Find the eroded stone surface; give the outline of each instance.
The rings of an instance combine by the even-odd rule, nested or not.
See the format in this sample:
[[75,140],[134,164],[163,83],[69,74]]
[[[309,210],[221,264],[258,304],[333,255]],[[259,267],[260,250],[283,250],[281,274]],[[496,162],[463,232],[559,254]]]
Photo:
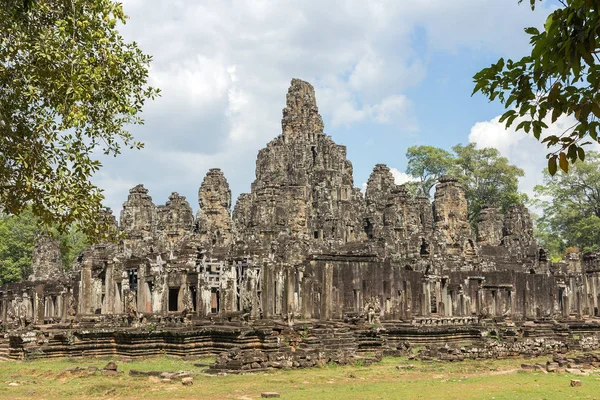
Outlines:
[[352,165],[346,156],[346,147],[335,143],[325,132],[312,85],[294,78],[287,93],[282,122],[282,132],[257,153],[256,176],[249,193],[240,195],[232,211],[231,190],[221,169],[209,169],[198,191],[199,209],[195,217],[187,200],[174,192],[165,204],[156,206],[142,184],[132,188],[120,214],[119,228],[125,237],[117,243],[100,243],[85,250],[77,259],[70,274],[57,281],[49,274],[46,259],[52,259],[52,246],[38,247],[36,271],[42,281],[3,287],[3,318],[10,326],[79,321],[94,317],[139,329],[148,325],[149,318],[187,326],[196,321],[238,323],[274,319],[293,327],[297,319],[334,320],[378,326],[386,321],[450,321],[454,318],[566,319],[598,315],[600,284],[598,254],[586,253],[553,265],[534,240],[531,217],[524,206],[514,205],[502,216],[499,211],[485,207],[477,224],[477,237],[469,222],[464,191],[456,178],[444,176],[437,185],[433,203],[427,197],[410,195],[404,186],[396,184],[388,166],[377,164],[367,183],[365,196],[354,186]]
[[37,233],[35,239],[34,247],[32,255],[32,263],[33,271],[30,280],[36,281],[47,280],[54,280],[59,278],[63,273],[62,257],[61,255],[60,246],[57,240],[46,233]]

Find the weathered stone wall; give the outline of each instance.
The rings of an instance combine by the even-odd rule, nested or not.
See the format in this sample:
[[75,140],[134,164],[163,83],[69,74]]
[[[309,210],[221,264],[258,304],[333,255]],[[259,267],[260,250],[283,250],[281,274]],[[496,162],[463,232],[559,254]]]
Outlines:
[[239,372],[277,368],[305,368],[332,362],[343,364],[360,360],[366,364],[380,360],[381,355],[407,355],[425,360],[436,359],[452,361],[523,356],[530,357],[576,351],[594,351],[600,349],[600,331],[597,324],[543,322],[539,323],[480,323],[477,319],[452,317],[436,319],[424,318],[411,323],[375,324],[303,321],[298,324],[279,324],[273,321],[265,321],[255,324],[207,324],[178,321],[152,321],[152,325],[136,328],[126,328],[117,321],[85,321],[90,326],[70,327],[66,325],[35,331],[13,331],[0,340],[0,357],[16,359],[63,357],[108,357],[121,356],[134,358],[161,355],[188,357],[218,355],[213,371]]
[[63,274],[63,269],[61,252],[59,242],[46,233],[38,233],[35,237],[35,241],[32,256],[32,274],[28,279],[33,281],[52,280],[59,279]]
[[132,188],[120,214],[119,229],[124,236],[118,243],[100,243],[85,250],[77,259],[70,274],[57,278],[59,260],[51,243],[36,245],[35,272],[36,286],[0,287],[3,298],[3,322],[19,326],[47,321],[75,321],[99,315],[126,318],[132,326],[152,317],[241,318],[246,320],[303,318],[325,320],[411,321],[416,318],[510,318],[516,320],[554,318],[565,320],[597,315],[600,289],[598,254],[588,254],[557,264],[550,263],[533,238],[531,218],[525,206],[511,206],[504,216],[492,208],[483,208],[476,234],[469,223],[464,191],[455,177],[442,177],[436,188],[433,205],[427,197],[410,195],[404,186],[395,184],[390,169],[382,164],[376,165],[367,183],[365,196],[353,184],[352,165],[346,156],[346,146],[338,145],[325,133],[312,85],[294,78],[287,94],[281,133],[257,154],[255,179],[249,193],[240,195],[231,214],[231,190],[221,169],[209,169],[198,191],[199,210],[195,218],[186,199],[174,192],[165,204],[156,206],[142,184]]

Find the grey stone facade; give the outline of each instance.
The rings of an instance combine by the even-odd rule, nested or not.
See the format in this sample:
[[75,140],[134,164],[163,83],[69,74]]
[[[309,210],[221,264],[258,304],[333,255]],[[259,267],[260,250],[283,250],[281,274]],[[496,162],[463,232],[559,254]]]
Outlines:
[[504,217],[494,208],[483,208],[475,234],[468,221],[466,200],[461,185],[453,177],[443,177],[437,185],[433,204],[425,197],[412,197],[404,186],[396,185],[388,166],[377,164],[368,181],[365,196],[354,186],[352,165],[346,156],[346,148],[326,136],[312,85],[294,78],[288,92],[282,120],[282,133],[257,154],[256,177],[249,193],[240,195],[233,209],[229,184],[220,169],[210,169],[198,192],[199,211],[195,217],[187,200],[174,192],[165,205],[156,206],[142,184],[132,188],[120,214],[119,228],[126,237],[117,243],[103,243],[88,248],[78,257],[69,275],[58,273],[54,247],[48,244],[37,245],[32,281],[0,287],[3,322],[13,325],[75,320],[93,316],[122,316],[135,325],[147,318],[180,315],[187,319],[212,320],[216,318],[346,320],[359,318],[373,323],[434,317],[504,317],[516,320],[534,318],[578,318],[597,314],[600,288],[598,254],[589,254],[552,265],[534,240],[530,214],[524,206],[512,206]]

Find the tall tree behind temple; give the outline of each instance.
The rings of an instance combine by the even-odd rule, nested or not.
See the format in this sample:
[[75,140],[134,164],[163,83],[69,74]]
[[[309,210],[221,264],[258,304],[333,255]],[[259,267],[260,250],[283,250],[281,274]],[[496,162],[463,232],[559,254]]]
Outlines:
[[442,175],[448,174],[456,176],[464,187],[468,206],[468,216],[472,224],[476,222],[481,210],[484,205],[493,206],[504,212],[509,205],[523,202],[526,197],[518,191],[518,178],[524,176],[523,170],[513,165],[494,148],[477,149],[475,143],[464,145],[458,144],[452,148],[453,153],[431,146],[412,146],[407,151],[407,173],[416,178],[417,182],[409,182],[407,185],[412,192],[424,194],[431,197],[431,190]]
[[447,173],[452,163],[453,155],[449,152],[443,149],[432,146],[413,146],[408,148],[406,153],[407,161],[407,166],[406,173],[418,179],[417,181],[408,183],[409,189],[416,194],[423,194],[430,197],[432,187],[436,185],[439,178]]
[[[32,272],[32,254],[34,246],[36,233],[41,229],[37,219],[28,207],[20,215],[0,215],[0,284],[20,281],[28,279]],[[64,269],[68,270],[71,266],[75,257],[87,246],[88,242],[86,235],[72,225],[67,231],[59,234],[56,229],[52,229],[54,237],[59,242]]]
[[3,283],[17,282],[28,277],[32,270],[31,265],[34,242],[34,238],[36,230],[36,219],[29,208],[17,216],[12,215],[0,217],[0,282]]
[[538,237],[543,246],[547,247],[551,255],[556,256],[565,251],[566,247],[572,246],[577,247],[584,251],[596,249],[600,244],[600,154],[596,152],[587,152],[585,162],[578,161],[572,164],[571,169],[568,174],[561,171],[553,177],[545,171],[544,183],[535,187],[536,199],[533,203],[542,209],[541,216],[537,218]]
[[497,149],[491,148],[477,149],[475,143],[471,143],[465,146],[459,144],[453,147],[456,156],[448,173],[457,177],[465,190],[465,194],[468,204],[468,213],[469,219],[473,224],[477,219],[483,206],[487,205],[499,208],[503,214],[510,205],[522,203],[527,197],[518,191],[518,178],[524,176],[524,171],[516,166],[509,163],[508,159],[501,156]]

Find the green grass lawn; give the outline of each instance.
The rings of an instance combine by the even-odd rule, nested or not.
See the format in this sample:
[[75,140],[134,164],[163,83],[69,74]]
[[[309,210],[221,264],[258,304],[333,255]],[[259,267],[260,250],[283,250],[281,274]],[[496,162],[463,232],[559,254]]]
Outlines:
[[[129,362],[115,360],[124,374],[113,377],[84,373],[72,374],[62,372],[67,368],[77,366],[95,366],[102,368],[110,359],[66,359],[0,363],[0,398],[71,399],[100,398],[129,399],[258,399],[263,391],[277,391],[283,399],[429,399],[600,399],[600,375],[577,376],[564,373],[560,374],[525,373],[518,370],[523,360],[470,361],[453,363],[409,361],[416,368],[400,372],[394,366],[409,363],[405,358],[384,358],[383,362],[368,367],[358,366],[328,366],[320,368],[241,375],[213,376],[206,375],[193,363],[210,361],[206,360],[187,361],[169,357],[161,357]],[[129,369],[169,371],[185,370],[194,372],[194,386],[183,386],[180,382],[164,383],[153,377],[129,377]],[[584,384],[580,387],[570,387],[570,379],[580,379]],[[548,357],[524,362],[545,362]]]

